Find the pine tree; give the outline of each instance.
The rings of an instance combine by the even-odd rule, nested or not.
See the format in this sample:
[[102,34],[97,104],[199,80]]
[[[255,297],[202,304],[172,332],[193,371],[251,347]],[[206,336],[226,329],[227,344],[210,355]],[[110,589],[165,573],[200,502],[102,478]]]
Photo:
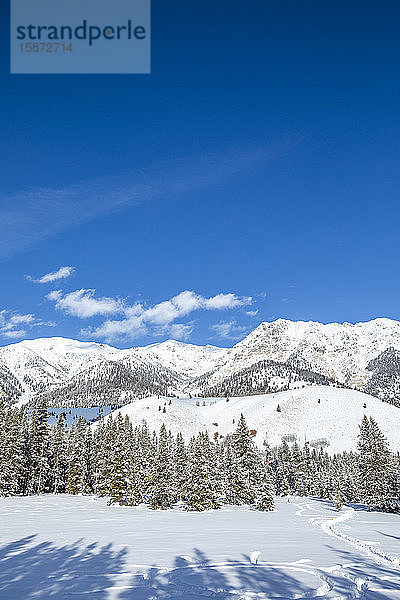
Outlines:
[[173,492],[172,475],[172,462],[169,450],[168,435],[164,424],[162,424],[158,440],[156,458],[153,468],[150,487],[150,506],[154,509],[166,509],[170,507],[176,499]]
[[39,494],[49,490],[49,434],[47,405],[45,400],[41,400],[32,413],[30,431],[30,439],[29,443],[30,449],[30,471],[28,493],[33,494]]
[[396,512],[398,508],[398,504],[395,491],[395,483],[394,462],[385,437],[372,417],[368,419],[365,415],[360,426],[360,431],[358,440],[359,462],[358,469],[361,495],[364,501],[371,510],[381,510],[387,512]]
[[176,496],[181,500],[183,499],[185,491],[187,481],[188,477],[188,459],[184,441],[182,434],[178,432],[176,439],[174,455],[174,466],[175,472],[174,477],[174,481],[176,488]]
[[81,494],[87,491],[86,481],[87,475],[87,468],[86,425],[85,420],[81,417],[79,417],[77,424],[73,424],[70,430],[68,444],[68,465],[67,492],[70,494]]
[[67,454],[67,430],[65,413],[60,413],[57,422],[57,424],[52,434],[50,449],[51,455],[52,469],[54,481],[53,486],[53,490],[55,494],[66,492],[67,472],[68,463]]
[[7,496],[12,495],[12,489],[13,485],[12,478],[12,469],[10,463],[10,456],[12,448],[11,421],[10,409],[6,410],[4,402],[0,399],[0,496]]
[[305,459],[303,454],[300,449],[299,445],[295,442],[292,447],[292,465],[293,473],[294,493],[300,496],[306,496],[308,491],[307,478]]
[[86,424],[86,429],[84,433],[84,446],[83,469],[83,494],[89,494],[93,492],[93,436],[92,431]]
[[334,502],[335,508],[339,511],[340,511],[347,501],[344,489],[344,484],[343,480],[340,476],[339,478],[336,487],[336,489],[334,498]]
[[263,443],[263,459],[260,458],[261,463],[260,468],[260,480],[257,486],[257,492],[255,502],[255,508],[261,511],[273,511],[275,507],[274,498],[276,491],[274,482],[273,465],[274,462],[273,453],[267,439],[265,439]]
[[95,463],[94,490],[97,495],[102,496],[109,496],[110,494],[112,473],[110,457],[112,456],[113,450],[117,435],[116,424],[112,418],[108,418],[104,425],[97,432],[94,441]]
[[232,481],[232,488],[230,492],[234,504],[250,504],[254,502],[257,489],[257,483],[260,478],[260,459],[252,437],[248,428],[243,414],[241,414],[236,430],[232,436],[232,448],[234,467]]
[[18,476],[19,480],[18,487],[18,493],[25,495],[27,492],[30,473],[30,425],[28,412],[26,407],[21,407],[16,416],[17,423],[15,426],[18,430],[18,439],[16,449],[16,453],[18,454],[19,472]]
[[255,501],[255,509],[262,511],[273,511],[275,508],[274,499],[275,491],[272,478],[267,469],[266,469],[263,475],[260,483],[258,489]]
[[276,459],[276,469],[277,491],[281,496],[288,496],[291,492],[290,483],[290,458],[291,460],[290,448],[285,440],[278,449]]
[[231,441],[231,436],[227,436],[225,440],[225,444],[223,448],[223,455],[221,465],[221,471],[222,487],[224,502],[228,504],[235,504],[236,498],[235,471],[234,456]]
[[123,443],[121,439],[117,439],[115,445],[110,467],[111,471],[111,478],[109,494],[110,498],[108,502],[109,505],[115,504],[124,505],[128,503],[128,471]]
[[210,458],[209,446],[210,442],[208,435],[204,433],[200,433],[197,437],[192,449],[190,457],[188,485],[185,495],[186,501],[186,509],[190,511],[202,511],[220,508],[213,487],[213,473]]
[[153,446],[153,442],[148,429],[147,424],[144,420],[140,427],[135,430],[135,439],[133,445],[133,458],[132,462],[135,473],[135,478],[143,501],[149,500],[149,496],[152,474],[154,470],[154,466],[156,455],[156,446]]
[[127,506],[135,506],[139,505],[142,501],[142,496],[138,482],[136,476],[134,469],[133,468],[128,476],[127,496],[126,503]]

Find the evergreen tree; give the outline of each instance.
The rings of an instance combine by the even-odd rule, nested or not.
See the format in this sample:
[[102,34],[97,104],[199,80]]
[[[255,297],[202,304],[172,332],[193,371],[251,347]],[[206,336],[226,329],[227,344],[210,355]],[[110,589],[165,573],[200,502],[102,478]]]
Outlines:
[[117,431],[115,422],[112,418],[108,418],[102,428],[98,431],[94,441],[95,451],[95,493],[101,496],[110,496],[112,472],[110,457],[112,456],[113,450],[117,435]]
[[262,462],[260,470],[260,480],[257,487],[257,492],[255,502],[255,508],[261,511],[273,511],[275,507],[274,498],[276,491],[274,483],[273,470],[273,466],[274,462],[273,453],[266,438],[263,443],[264,453],[263,451],[264,456]]
[[174,481],[176,488],[176,495],[181,501],[184,496],[184,494],[188,477],[188,459],[184,441],[182,434],[178,432],[176,439],[174,457],[174,466],[175,472],[174,477]]
[[267,469],[265,469],[260,482],[257,493],[255,501],[255,509],[262,511],[273,511],[275,508],[274,499],[275,491],[273,482],[272,478]]
[[170,507],[176,499],[173,488],[172,479],[172,464],[168,439],[168,435],[164,424],[162,424],[158,440],[156,458],[154,465],[150,487],[150,506],[154,509],[166,509]]
[[343,480],[340,476],[339,478],[336,487],[336,488],[334,499],[334,503],[335,507],[339,512],[342,508],[346,503],[346,497],[344,489],[344,484]]
[[306,496],[308,488],[307,482],[307,478],[306,467],[304,456],[297,442],[294,442],[292,449],[292,465],[293,473],[294,493],[300,496]]
[[380,510],[388,512],[396,512],[398,508],[398,503],[395,491],[395,481],[394,462],[387,441],[385,437],[372,417],[368,419],[365,415],[360,426],[360,431],[358,440],[359,462],[359,476],[361,496],[369,508],[373,510]]
[[234,467],[231,484],[232,488],[230,492],[234,504],[250,504],[254,502],[257,488],[257,482],[260,477],[260,458],[251,435],[248,428],[243,414],[241,414],[236,430],[232,436],[232,447]]
[[50,450],[51,454],[52,469],[54,482],[53,485],[53,490],[55,494],[66,492],[67,474],[68,463],[67,450],[68,446],[67,441],[67,429],[65,413],[60,413],[57,422],[57,424],[52,434]]
[[49,434],[47,405],[45,400],[41,400],[33,411],[31,416],[30,437],[29,443],[30,451],[30,473],[29,478],[28,493],[33,494],[39,494],[49,490],[49,478],[50,474],[49,463]]
[[136,476],[134,469],[132,468],[128,478],[127,496],[126,503],[127,506],[135,506],[139,505],[142,501],[142,496],[138,482]]
[[186,509],[190,511],[201,511],[219,508],[219,506],[213,486],[213,473],[210,458],[209,446],[210,442],[208,435],[204,433],[200,433],[197,437],[192,449],[190,457],[189,476],[186,493]]
[[121,506],[128,503],[128,471],[123,444],[121,439],[117,438],[114,449],[110,467],[111,473],[111,477],[109,493],[110,497],[108,504],[110,505],[118,503]]
[[87,458],[86,435],[86,426],[85,421],[81,416],[76,424],[72,425],[69,436],[68,451],[68,465],[67,488],[67,492],[70,494],[81,494],[87,491],[86,481],[87,479]]
[[290,448],[285,440],[278,449],[276,457],[276,473],[277,491],[279,495],[284,496],[288,496],[291,492],[290,483],[290,458],[291,460]]
[[12,495],[12,470],[10,460],[12,449],[11,420],[10,409],[6,409],[4,402],[0,399],[0,496],[7,496]]

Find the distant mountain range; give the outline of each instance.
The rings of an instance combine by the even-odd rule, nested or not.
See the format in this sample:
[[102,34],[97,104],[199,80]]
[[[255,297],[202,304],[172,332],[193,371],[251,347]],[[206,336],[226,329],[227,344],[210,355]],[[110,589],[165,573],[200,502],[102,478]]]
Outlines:
[[357,389],[400,407],[400,322],[382,318],[363,323],[323,324],[316,322],[291,321],[280,319],[270,323],[263,322],[243,340],[231,348],[200,346],[170,340],[147,346],[120,350],[105,344],[77,341],[58,337],[23,341],[0,348],[0,396],[9,402],[32,403],[44,396],[51,406],[71,406],[124,405],[136,399],[152,395],[199,395],[208,397],[237,396],[275,392],[311,385],[325,385]]

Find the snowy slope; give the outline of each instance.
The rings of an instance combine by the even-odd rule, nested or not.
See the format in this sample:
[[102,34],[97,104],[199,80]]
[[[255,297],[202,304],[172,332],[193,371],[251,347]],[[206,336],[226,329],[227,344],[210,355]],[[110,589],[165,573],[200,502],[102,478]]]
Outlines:
[[[199,400],[187,398],[173,399],[156,397],[139,400],[125,406],[110,415],[114,418],[120,411],[123,416],[128,415],[133,423],[138,424],[145,418],[151,430],[159,430],[163,422],[176,435],[180,430],[186,439],[207,428],[211,438],[217,431],[219,436],[228,434],[234,430],[241,413],[245,416],[249,428],[257,431],[255,438],[256,443],[261,446],[265,438],[273,445],[280,444],[283,436],[294,434],[301,445],[307,440],[311,445],[322,439],[326,439],[329,443],[328,451],[332,453],[347,450],[355,450],[359,425],[364,414],[373,417],[389,440],[392,450],[400,450],[400,413],[399,409],[366,394],[357,391],[323,386],[315,386],[302,389],[263,395],[225,399],[213,399]],[[276,411],[279,403],[282,412]]]
[[[22,388],[21,403],[43,393],[50,393],[52,401],[59,402],[58,398],[67,397],[73,402],[72,390],[78,390],[80,397],[95,405],[99,399],[96,390],[101,389],[101,398],[106,392],[105,383],[110,371],[113,381],[118,381],[120,371],[123,367],[125,380],[134,379],[137,383],[129,390],[125,384],[120,402],[127,396],[136,397],[162,393],[200,393],[207,396],[271,391],[291,388],[295,382],[326,384],[334,380],[347,387],[360,389],[385,400],[400,404],[400,322],[384,319],[355,324],[339,323],[296,322],[280,319],[271,323],[262,323],[243,340],[230,349],[211,346],[198,346],[170,340],[141,348],[119,349],[103,344],[58,338],[48,338],[24,341],[0,348],[0,394],[7,395],[11,389],[18,395],[18,386]],[[117,391],[113,391],[113,401],[118,402]],[[9,373],[17,380],[12,382]]]

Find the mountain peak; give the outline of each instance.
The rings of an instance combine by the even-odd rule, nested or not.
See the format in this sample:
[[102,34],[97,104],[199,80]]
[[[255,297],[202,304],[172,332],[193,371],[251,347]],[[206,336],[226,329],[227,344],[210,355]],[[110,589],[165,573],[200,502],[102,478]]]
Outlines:
[[367,391],[394,402],[400,395],[400,322],[385,318],[379,318],[363,323],[321,323],[313,321],[293,321],[281,318],[271,322],[263,322],[243,339],[231,348],[222,348],[210,345],[200,346],[170,339],[142,347],[118,349],[106,344],[56,337],[27,340],[0,348],[0,391],[7,389],[8,398],[28,400],[39,394],[47,394],[51,402],[62,402],[67,396],[74,402],[73,394],[94,405],[103,397],[116,404],[125,402],[128,396],[190,393],[205,395],[231,395],[270,390],[282,390],[302,380],[305,385],[315,382],[340,385]]

